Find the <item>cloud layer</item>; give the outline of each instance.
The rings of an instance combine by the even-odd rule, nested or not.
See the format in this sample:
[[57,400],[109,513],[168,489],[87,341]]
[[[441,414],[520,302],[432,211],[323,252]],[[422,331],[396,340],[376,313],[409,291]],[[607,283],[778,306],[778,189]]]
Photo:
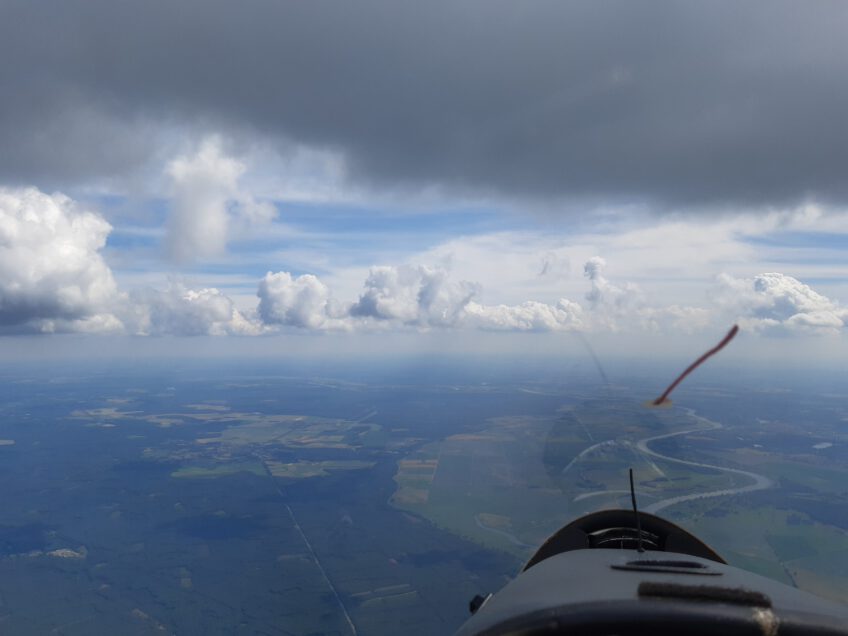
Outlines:
[[133,172],[155,155],[162,139],[177,131],[223,130],[238,139],[267,141],[285,153],[291,148],[330,149],[344,160],[347,173],[359,183],[392,187],[428,186],[536,197],[585,196],[615,200],[639,198],[669,205],[734,202],[752,205],[777,205],[810,197],[848,203],[843,167],[848,160],[844,115],[848,110],[848,40],[844,36],[848,13],[845,2],[825,1],[806,11],[792,0],[692,3],[662,0],[574,3],[546,0],[530,3],[480,0],[412,3],[371,0],[353,3],[184,1],[179,8],[158,0],[133,4],[101,0],[69,0],[49,9],[27,0],[7,0],[0,10],[0,180],[44,183],[53,179],[90,180]]
[[8,333],[68,331],[125,333],[136,335],[255,335],[289,331],[482,330],[494,331],[668,332],[688,333],[736,321],[749,331],[770,334],[840,334],[848,320],[848,310],[795,278],[781,273],[766,273],[743,279],[722,273],[704,305],[665,305],[655,302],[635,284],[610,281],[605,260],[597,255],[584,261],[585,303],[562,297],[551,303],[531,299],[512,304],[484,303],[482,285],[472,281],[454,279],[449,269],[423,265],[376,266],[370,269],[355,300],[337,299],[328,285],[311,273],[295,276],[286,271],[268,272],[257,284],[258,305],[248,311],[240,310],[232,299],[215,287],[194,288],[175,278],[163,289],[140,287],[120,291],[102,254],[111,227],[99,214],[84,210],[63,194],[50,195],[31,189],[0,189],[0,330]]

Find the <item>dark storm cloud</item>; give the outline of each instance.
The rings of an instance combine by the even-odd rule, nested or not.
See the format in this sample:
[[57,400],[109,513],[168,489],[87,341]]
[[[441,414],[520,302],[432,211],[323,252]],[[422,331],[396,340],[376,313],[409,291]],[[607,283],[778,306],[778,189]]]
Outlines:
[[848,4],[841,2],[494,2],[227,2],[208,0],[121,2],[117,0],[44,2],[6,0],[0,8],[0,178],[5,181],[96,177],[135,169],[154,150],[150,130],[159,126],[212,126],[239,137],[328,147],[345,153],[353,178],[379,186],[439,184],[464,190],[493,191],[516,197],[600,196],[680,205],[705,203],[786,204],[808,196],[848,203],[848,125]]

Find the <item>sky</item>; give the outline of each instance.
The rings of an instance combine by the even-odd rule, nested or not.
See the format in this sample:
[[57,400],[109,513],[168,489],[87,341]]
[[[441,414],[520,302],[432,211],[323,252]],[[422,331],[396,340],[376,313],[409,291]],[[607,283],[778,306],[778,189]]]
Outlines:
[[377,348],[405,339],[448,347],[537,347],[574,333],[621,351],[661,339],[710,343],[736,322],[759,353],[790,345],[794,351],[843,352],[848,312],[848,4],[836,2],[532,2],[272,2],[67,0],[60,3],[2,0],[0,15],[0,348],[38,347],[70,337],[92,352],[120,337],[161,351],[193,341],[224,350]]

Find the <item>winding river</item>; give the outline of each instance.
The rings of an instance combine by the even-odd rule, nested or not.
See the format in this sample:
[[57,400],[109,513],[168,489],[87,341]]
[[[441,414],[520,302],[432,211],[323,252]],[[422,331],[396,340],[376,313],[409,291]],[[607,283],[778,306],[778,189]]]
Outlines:
[[764,476],[752,472],[675,458],[657,452],[651,449],[649,444],[654,441],[693,433],[722,428],[721,424],[697,416],[690,409],[689,414],[700,421],[707,424],[708,428],[701,427],[645,438],[637,442],[637,448],[643,453],[661,460],[689,466],[704,468],[743,476],[750,479],[752,483],[742,487],[722,489],[667,498],[651,504],[643,508],[645,512],[654,513],[673,505],[692,500],[738,494],[766,489],[773,485],[773,481]]

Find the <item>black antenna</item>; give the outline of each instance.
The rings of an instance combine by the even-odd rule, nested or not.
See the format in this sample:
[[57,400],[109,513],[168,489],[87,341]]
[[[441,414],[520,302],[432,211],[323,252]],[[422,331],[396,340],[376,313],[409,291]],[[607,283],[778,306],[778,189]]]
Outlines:
[[636,523],[637,535],[637,549],[639,553],[644,552],[642,545],[642,535],[640,519],[637,506],[634,484],[633,469],[629,468],[629,476],[631,499]]

